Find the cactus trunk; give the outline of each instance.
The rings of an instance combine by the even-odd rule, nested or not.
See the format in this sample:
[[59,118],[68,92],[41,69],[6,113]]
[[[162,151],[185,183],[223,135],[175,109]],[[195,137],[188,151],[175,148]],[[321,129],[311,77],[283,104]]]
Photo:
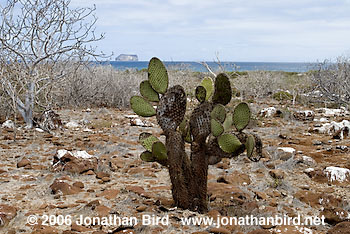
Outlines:
[[185,209],[189,209],[192,201],[192,192],[189,188],[191,183],[191,174],[192,176],[189,160],[185,151],[185,146],[184,141],[180,132],[172,131],[167,135],[166,140],[166,146],[168,150],[168,158],[169,166],[168,164],[169,171],[172,187],[172,194],[175,206]]
[[195,142],[191,145],[191,156],[192,166],[193,178],[192,176],[193,183],[193,187],[194,195],[191,210],[197,211],[201,213],[206,213],[208,209],[207,204],[207,188],[208,166],[208,159],[205,141],[199,143]]

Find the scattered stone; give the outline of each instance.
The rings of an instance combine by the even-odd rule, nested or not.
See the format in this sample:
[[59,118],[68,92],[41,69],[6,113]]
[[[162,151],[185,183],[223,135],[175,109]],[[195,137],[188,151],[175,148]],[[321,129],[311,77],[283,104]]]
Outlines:
[[276,114],[277,110],[275,107],[267,107],[269,108],[264,108],[264,109],[260,111],[259,115],[263,117],[269,118],[274,116]]
[[110,182],[111,181],[110,177],[104,177],[100,180],[102,180],[102,182],[107,183],[105,182]]
[[148,207],[144,205],[142,205],[137,207],[136,206],[136,211],[141,212],[145,211]]
[[1,128],[14,129],[15,127],[15,125],[13,121],[11,120],[6,120],[1,126],[3,127]]
[[260,191],[256,191],[255,194],[256,194],[256,198],[260,200],[261,198],[263,200],[267,200],[268,197],[266,193]]
[[327,167],[324,171],[330,182],[336,181],[343,182],[346,180],[350,180],[350,170],[346,168],[334,167]]
[[261,229],[257,229],[259,230],[255,230],[247,233],[248,234],[271,234],[271,232],[267,230]]
[[76,182],[72,184],[74,185],[73,186],[83,189],[84,187],[84,183],[80,182]]
[[231,231],[230,231],[225,228],[221,228],[223,227],[219,228],[210,228],[209,231],[210,233],[219,234],[231,234]]
[[96,178],[101,179],[105,177],[110,177],[110,174],[102,171],[98,171],[100,172],[96,172]]
[[335,226],[329,230],[328,230],[327,234],[348,234],[350,233],[349,229],[350,231],[350,222],[342,222],[340,223],[339,223]]
[[249,175],[242,173],[241,173],[237,171],[234,171],[228,175],[220,176],[217,180],[218,183],[223,183],[237,185],[249,185],[251,182]]
[[326,207],[320,214],[320,215],[325,217],[325,221],[330,224],[333,225],[340,223],[347,220],[350,217],[347,211],[343,210],[342,208],[336,207],[337,208],[332,207],[330,208]]
[[31,163],[30,160],[26,159],[27,158],[22,158],[17,164],[17,168],[20,168],[24,167],[29,168],[31,167]]
[[71,230],[73,231],[85,233],[86,232],[91,232],[92,230],[86,227],[78,225],[77,224],[73,222],[73,224],[71,226]]
[[302,121],[310,121],[314,120],[315,114],[313,111],[309,110],[304,110],[306,111],[297,111],[293,113],[293,117],[297,120]]
[[98,165],[98,158],[89,154],[85,151],[75,151],[71,152],[66,150],[58,150],[55,156],[54,155],[53,163],[52,167],[53,171],[67,171],[69,172],[81,174],[90,170],[94,171],[96,170]]
[[296,150],[294,148],[290,147],[278,147],[277,150],[277,155],[278,159],[280,159],[284,161],[290,160],[289,159],[294,157]]
[[278,169],[273,169],[275,170],[270,170],[269,173],[272,178],[277,179],[284,179],[285,175],[285,174],[282,170]]
[[323,114],[323,116],[327,117],[344,116],[348,115],[349,113],[350,112],[345,109],[347,108],[342,107],[338,109],[333,109],[325,108],[317,109],[318,112]]
[[17,214],[17,208],[14,207],[9,205],[4,204],[0,204],[0,230],[2,226],[4,226],[10,222]]
[[80,127],[80,126],[77,122],[73,121],[71,121],[65,124],[65,126],[66,128],[71,129],[76,129]]
[[79,193],[82,190],[78,187],[69,185],[68,183],[56,179],[53,183],[53,184],[50,185],[50,189],[51,189],[53,194],[57,194],[60,192],[64,195],[70,195]]
[[111,189],[107,190],[106,190],[101,193],[96,195],[98,197],[104,197],[109,200],[112,200],[116,198],[119,193],[119,190]]
[[316,146],[323,145],[324,143],[318,140],[314,140],[313,139],[312,144]]
[[332,135],[334,139],[339,139],[341,140],[346,138],[349,136],[350,122],[350,121],[346,120],[341,121],[343,122],[337,122],[333,121],[330,123],[326,123],[324,124],[320,127],[314,128],[313,131],[318,133]]

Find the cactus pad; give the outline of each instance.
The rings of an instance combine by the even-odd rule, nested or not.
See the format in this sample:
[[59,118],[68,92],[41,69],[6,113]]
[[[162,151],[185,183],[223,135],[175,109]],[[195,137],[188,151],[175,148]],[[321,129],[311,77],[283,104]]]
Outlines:
[[202,86],[198,86],[195,91],[195,95],[197,99],[200,103],[203,103],[206,99],[206,93],[207,93],[206,89]]
[[155,162],[156,160],[156,159],[152,154],[152,153],[148,151],[144,151],[140,156],[141,159],[146,162]]
[[224,132],[224,128],[218,120],[212,118],[211,121],[211,133],[216,137],[217,137],[223,133]]
[[154,57],[150,61],[148,67],[148,76],[150,84],[155,91],[159,93],[164,94],[166,91],[168,87],[168,74],[166,69],[164,65],[159,59]]
[[250,135],[247,138],[245,145],[247,152],[247,156],[249,159],[252,155],[254,151],[255,145],[255,140],[254,136]]
[[191,138],[190,127],[188,119],[184,118],[184,119],[179,126],[179,131],[180,131],[182,136],[186,142],[190,143],[191,142]]
[[227,134],[229,133],[221,135],[218,138],[219,147],[225,152],[228,153],[233,153],[238,150],[239,150],[242,144],[241,143],[238,138],[235,135],[231,134]]
[[233,115],[233,123],[237,130],[240,131],[244,129],[249,123],[251,115],[251,112],[249,107],[247,103],[241,102],[243,103],[238,104],[234,110]]
[[158,138],[148,133],[141,133],[139,137],[139,141],[141,144],[147,151],[152,152],[152,147],[153,143],[158,142],[159,140]]
[[156,115],[156,111],[151,104],[142,97],[138,96],[132,96],[130,100],[131,107],[136,114],[143,117],[150,117]]
[[167,158],[167,151],[166,147],[162,142],[158,141],[158,142],[153,143],[152,148],[152,153],[155,158],[156,156],[156,159],[162,161],[162,160],[166,160]]
[[207,102],[212,95],[214,90],[214,86],[213,81],[210,77],[207,77],[202,80],[201,85],[202,86],[206,89],[206,97],[205,99]]
[[223,123],[226,117],[226,111],[224,106],[220,104],[216,104],[211,113],[211,118],[214,119],[218,120],[221,123]]
[[177,85],[168,90],[161,98],[157,108],[157,120],[160,126],[164,131],[171,130],[175,130],[180,125],[183,120],[186,110],[186,95],[183,88]]
[[233,122],[233,117],[232,113],[228,113],[226,116],[225,120],[223,124],[224,130],[225,132],[229,130],[230,130],[231,126],[232,128]]
[[141,95],[149,101],[154,102],[158,102],[159,100],[159,94],[153,89],[148,80],[147,80],[140,82],[140,91]]
[[207,102],[204,102],[194,109],[190,118],[190,127],[191,131],[194,141],[205,139],[210,133],[211,131],[211,118],[210,114],[212,110],[212,104]]
[[232,93],[231,86],[229,79],[227,75],[223,73],[220,73],[216,78],[215,83],[215,87],[214,94],[212,100],[214,104],[220,104],[225,105],[229,103],[232,97]]

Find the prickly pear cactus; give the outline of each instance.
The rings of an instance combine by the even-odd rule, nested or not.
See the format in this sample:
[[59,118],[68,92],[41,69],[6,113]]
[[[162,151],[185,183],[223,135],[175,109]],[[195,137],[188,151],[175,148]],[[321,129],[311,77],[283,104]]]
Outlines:
[[[229,78],[226,74],[222,73],[217,76],[214,81],[210,78],[203,79],[200,85],[196,88],[195,93],[198,103],[190,115],[186,115],[186,103],[187,99],[185,91],[182,86],[178,85],[169,88],[168,73],[163,63],[157,58],[152,58],[149,63],[148,70],[148,80],[142,81],[140,85],[140,96],[133,96],[130,100],[131,107],[136,114],[145,117],[155,116],[166,138],[166,142],[162,143],[158,138],[149,133],[140,133],[139,142],[146,149],[139,157],[146,162],[157,162],[166,167],[169,171],[172,187],[172,193],[175,205],[181,208],[202,212],[207,212],[207,183],[208,165],[219,162],[223,158],[229,158],[234,157],[246,151],[248,157],[253,161],[257,161],[262,155],[262,142],[256,135],[247,134],[243,131],[249,123],[251,115],[248,103],[240,103],[232,111],[225,106],[232,100],[232,90]],[[187,155],[185,148],[185,142],[191,144],[191,155]]]

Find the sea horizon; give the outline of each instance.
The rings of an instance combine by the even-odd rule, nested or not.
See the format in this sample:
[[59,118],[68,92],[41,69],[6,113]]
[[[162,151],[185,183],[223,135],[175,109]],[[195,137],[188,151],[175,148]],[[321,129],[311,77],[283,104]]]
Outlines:
[[[213,71],[217,71],[221,69],[220,66],[224,68],[225,71],[262,71],[260,70],[269,71],[299,72],[301,73],[316,69],[315,68],[318,63],[312,62],[239,62],[221,61],[220,65],[216,62],[211,62],[207,61],[206,63]],[[194,61],[162,61],[168,69],[179,70],[187,70],[197,72],[206,72],[208,71],[204,65],[200,62]],[[129,70],[133,69],[138,70],[147,69],[149,61],[104,61],[100,64],[106,65],[110,65],[119,70]]]

